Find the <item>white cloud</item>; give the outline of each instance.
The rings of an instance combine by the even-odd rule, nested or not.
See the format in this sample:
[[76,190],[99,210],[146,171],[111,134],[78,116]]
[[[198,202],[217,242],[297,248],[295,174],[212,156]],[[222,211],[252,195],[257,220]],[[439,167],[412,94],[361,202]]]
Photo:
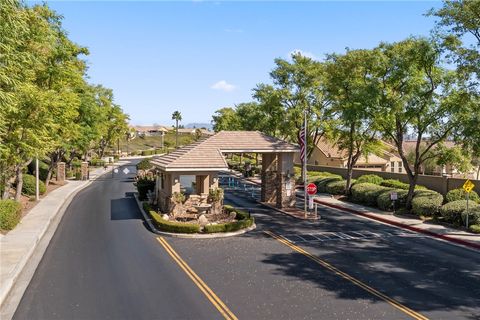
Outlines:
[[305,51],[298,49],[294,49],[289,53],[288,58],[292,58],[290,57],[294,54],[300,54],[305,57],[313,59],[317,59],[315,55],[313,53]]
[[228,83],[224,80],[222,80],[217,82],[211,86],[211,89],[224,91],[227,92],[233,91],[236,87],[233,85]]

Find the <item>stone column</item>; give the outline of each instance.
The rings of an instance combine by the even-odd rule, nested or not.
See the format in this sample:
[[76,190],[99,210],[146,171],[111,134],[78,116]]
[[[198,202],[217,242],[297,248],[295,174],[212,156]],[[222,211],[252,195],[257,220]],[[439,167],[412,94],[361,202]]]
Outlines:
[[276,203],[276,199],[277,191],[276,193],[277,177],[277,154],[264,153],[262,156],[261,191],[261,201],[269,203]]
[[57,165],[57,171],[56,178],[57,182],[61,182],[62,184],[65,180],[66,176],[66,166],[65,162],[59,162]]
[[278,156],[278,164],[276,198],[276,206],[279,208],[292,207],[296,207],[295,180],[294,176],[293,159],[293,153],[279,153]]
[[88,180],[89,177],[88,162],[82,162],[81,165],[81,180]]
[[217,173],[213,173],[209,175],[209,188],[213,189],[217,189],[219,186],[218,175]]
[[209,175],[197,175],[196,178],[196,191],[198,195],[204,194],[209,192],[209,184],[210,180]]

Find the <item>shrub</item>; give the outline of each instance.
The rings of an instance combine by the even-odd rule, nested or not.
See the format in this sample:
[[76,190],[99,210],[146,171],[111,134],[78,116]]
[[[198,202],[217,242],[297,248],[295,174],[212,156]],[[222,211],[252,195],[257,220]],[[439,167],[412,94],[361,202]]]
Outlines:
[[391,211],[393,208],[392,201],[390,196],[392,192],[396,192],[397,194],[397,198],[398,198],[395,202],[395,210],[405,207],[408,191],[401,189],[396,189],[392,190],[386,191],[380,194],[377,198],[377,205],[379,209],[387,211]]
[[[447,203],[440,208],[440,212],[443,217],[446,221],[451,223],[455,225],[460,225],[462,222],[462,213],[466,210],[467,202],[466,200],[456,200],[458,201],[454,201]],[[472,202],[468,204],[470,205],[472,209],[479,206],[478,205],[478,204]]]
[[[480,206],[475,206],[474,204],[473,208],[470,204],[472,203],[469,203],[469,208],[468,215],[469,221],[469,226],[472,225],[480,225]],[[467,213],[465,210],[464,212],[462,212],[461,216],[464,226],[466,222],[466,220]]]
[[377,206],[377,199],[380,194],[387,191],[391,191],[391,189],[384,187],[371,183],[357,183],[352,186],[352,200],[355,202],[362,203],[371,206]]
[[147,177],[145,177],[137,180],[135,184],[137,188],[139,195],[139,200],[145,200],[149,191],[154,191],[155,187],[155,180]]
[[346,185],[346,180],[336,181],[337,180],[329,182],[328,182],[325,187],[326,192],[330,194],[336,195],[340,195],[345,193]]
[[198,224],[190,223],[186,223],[171,221],[166,220],[162,218],[160,214],[152,210],[149,210],[149,213],[155,223],[156,227],[161,231],[177,233],[200,233],[200,227]]
[[[467,194],[463,188],[458,188],[460,189],[454,189],[449,191],[446,195],[446,200],[447,202],[451,202],[459,200],[466,200],[466,196]],[[469,195],[469,200],[471,200],[475,202],[480,202],[480,198],[478,194],[474,191],[471,191]]]
[[[22,193],[26,195],[35,195],[36,193],[36,177],[32,175],[24,174],[23,176],[23,180]],[[39,193],[43,195],[46,191],[46,187],[43,181],[39,180]]]
[[331,182],[337,181],[341,181],[343,179],[339,176],[332,176],[334,177],[329,177],[321,178],[313,182],[316,184],[318,193],[319,192],[322,193],[328,192],[326,190],[326,185]]
[[105,165],[105,161],[101,159],[92,159],[91,158],[90,163],[91,166],[102,167]]
[[154,155],[155,154],[155,150],[153,149],[151,150],[142,150],[141,153],[142,156]]
[[150,161],[153,158],[145,158],[138,162],[136,166],[137,170],[147,170],[152,168]]
[[443,202],[443,196],[435,191],[427,190],[419,190],[415,192],[412,202],[412,212],[419,216],[432,216],[436,215],[440,208]]
[[480,234],[480,224],[476,224],[478,225],[471,225],[469,228],[469,229],[471,232]]
[[[47,178],[49,166],[48,164],[42,161],[39,161],[39,179],[43,181],[45,181]],[[28,166],[28,172],[33,175],[35,175],[35,161],[32,161]]]
[[205,226],[204,228],[204,232],[207,233],[227,232],[231,232],[247,228],[253,225],[254,221],[254,217],[250,217],[252,218],[249,218],[223,224],[218,224],[214,225],[210,224]]
[[[381,182],[380,185],[387,187],[398,189],[402,189],[407,190],[409,189],[409,183],[405,183],[400,181],[396,179],[386,179]],[[419,185],[415,185],[415,190],[427,190],[427,188],[423,186]]]
[[364,175],[360,176],[357,180],[358,183],[372,183],[378,185],[382,184],[381,183],[384,179],[381,177],[377,175],[373,174],[367,174],[369,175]]
[[9,200],[0,200],[0,230],[11,230],[17,225],[20,220],[22,209],[21,204],[13,200],[7,199]]

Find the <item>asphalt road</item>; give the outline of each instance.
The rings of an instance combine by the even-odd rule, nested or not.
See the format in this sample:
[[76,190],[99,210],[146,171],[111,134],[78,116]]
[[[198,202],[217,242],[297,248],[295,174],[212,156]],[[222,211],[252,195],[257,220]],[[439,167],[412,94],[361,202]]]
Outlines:
[[[269,230],[394,301],[431,319],[480,319],[480,256],[477,252],[330,209],[321,210],[322,220],[313,222],[300,221],[260,206],[246,197],[227,193],[226,202],[249,209],[256,217],[257,229],[242,236],[218,239],[192,239],[164,238],[177,253],[239,319],[412,319],[410,315],[385,299],[373,294],[268,235],[264,231]],[[109,174],[77,195],[67,210],[15,314],[14,319],[222,319],[221,314],[180,267],[145,225],[131,195],[134,190],[131,179],[134,174],[125,175],[121,173],[114,178]]]

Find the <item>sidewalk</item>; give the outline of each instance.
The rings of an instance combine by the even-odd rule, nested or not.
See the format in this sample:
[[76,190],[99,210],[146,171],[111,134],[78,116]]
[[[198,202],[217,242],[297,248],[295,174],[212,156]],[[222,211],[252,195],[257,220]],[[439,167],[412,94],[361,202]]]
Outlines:
[[[39,202],[20,222],[13,230],[9,232],[0,239],[0,305],[3,309],[3,304],[24,269],[35,252],[40,242],[53,222],[58,223],[66,207],[74,196],[81,190],[87,186],[94,180],[104,173],[110,171],[111,167],[109,169],[99,168],[95,169],[90,172],[90,180],[86,181],[69,181],[63,186],[53,191],[42,199]],[[55,230],[57,226],[53,226]]]
[[480,235],[477,235],[456,229],[437,224],[422,221],[420,219],[396,216],[390,212],[386,212],[379,210],[348,202],[338,200],[327,194],[317,194],[314,201],[319,204],[366,217],[377,221],[424,234],[437,238],[466,246],[471,248],[480,249]]

